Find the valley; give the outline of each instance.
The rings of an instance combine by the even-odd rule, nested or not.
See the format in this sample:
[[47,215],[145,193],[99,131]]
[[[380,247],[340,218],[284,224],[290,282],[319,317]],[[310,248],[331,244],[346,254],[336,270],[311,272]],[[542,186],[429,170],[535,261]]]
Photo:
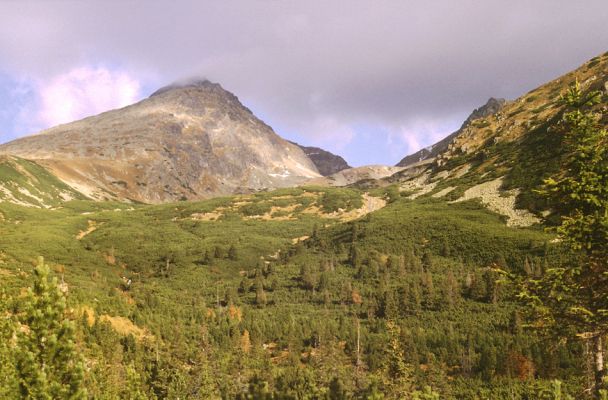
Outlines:
[[[582,256],[563,245],[562,202],[544,193],[547,179],[567,175],[573,155],[563,128],[571,106],[559,101],[560,95],[573,92],[599,100],[582,104],[600,127],[607,127],[608,53],[594,58],[577,69],[512,101],[493,99],[473,112],[459,130],[429,149],[404,158],[397,166],[350,167],[343,158],[322,150],[285,141],[220,85],[205,81],[165,87],[139,103],[57,127],[0,145],[0,247],[1,313],[18,328],[0,328],[5,345],[0,346],[0,361],[11,358],[13,338],[27,331],[28,291],[39,275],[40,255],[56,281],[53,288],[67,298],[62,316],[73,326],[74,348],[83,361],[82,384],[89,398],[110,399],[468,399],[588,399],[591,371],[588,340],[557,340],[548,334],[549,317],[539,323],[527,302],[528,289],[562,267],[574,265]],[[7,361],[0,377],[0,395],[16,393],[15,370]],[[596,204],[603,203],[601,174]]]

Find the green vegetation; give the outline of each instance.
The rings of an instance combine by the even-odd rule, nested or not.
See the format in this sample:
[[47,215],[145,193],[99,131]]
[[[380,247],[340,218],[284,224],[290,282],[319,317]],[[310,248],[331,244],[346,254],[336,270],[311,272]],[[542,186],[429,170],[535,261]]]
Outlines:
[[[444,399],[523,398],[558,378],[566,383],[565,390],[576,393],[581,372],[577,367],[583,349],[576,345],[550,350],[532,333],[525,331],[511,289],[494,270],[496,264],[511,271],[538,270],[560,255],[547,243],[553,237],[539,230],[506,228],[501,218],[473,202],[450,204],[435,199],[405,200],[390,187],[371,193],[393,198],[386,207],[351,223],[327,217],[325,204],[341,204],[335,208],[357,208],[362,193],[352,189],[311,188],[263,193],[252,196],[151,206],[108,203],[69,202],[57,210],[34,209],[1,203],[3,234],[0,238],[2,278],[7,291],[15,294],[30,281],[31,263],[38,254],[45,254],[49,266],[66,282],[80,349],[86,361],[85,387],[93,398],[220,398],[257,398],[322,398],[398,398]],[[295,206],[291,219],[250,219],[239,211],[245,201],[278,207]],[[221,210],[217,221],[198,217]],[[308,240],[294,244],[295,239],[309,236]]]
[[587,341],[590,345],[590,364],[594,366],[594,379],[593,392],[596,399],[605,398],[608,394],[604,386],[605,369],[604,365],[605,339],[608,329],[608,280],[608,132],[598,124],[599,117],[588,109],[601,101],[601,93],[597,91],[584,94],[577,82],[562,99],[569,109],[563,116],[567,157],[564,172],[555,175],[545,181],[546,187],[542,194],[549,198],[554,208],[561,218],[561,224],[557,229],[565,247],[573,254],[566,262],[553,264],[542,276],[527,280],[521,295],[533,307],[539,326],[557,336]]
[[[81,199],[57,203],[51,210],[0,202],[0,276],[4,292],[0,297],[0,398],[14,398],[17,392],[37,398],[84,397],[106,399],[424,399],[507,400],[589,398],[587,363],[592,343],[602,356],[606,329],[606,198],[606,133],[598,128],[597,111],[592,90],[569,93],[572,101],[549,120],[536,122],[517,143],[489,138],[479,153],[458,155],[436,171],[470,164],[470,171],[438,183],[433,192],[410,201],[396,184],[377,189],[361,182],[357,188],[303,187],[195,202],[154,205],[91,202]],[[508,228],[503,218],[474,201],[449,203],[469,187],[504,176],[505,189],[520,188],[519,205],[539,212],[553,206],[549,224],[560,224],[561,242],[540,227]],[[352,221],[353,215],[364,214],[366,195],[387,199],[387,206]],[[10,170],[0,170],[0,182],[21,179]],[[441,200],[430,196],[448,186],[458,187]],[[533,191],[551,176],[546,188],[555,198]],[[596,398],[600,393],[603,369],[596,370]],[[585,340],[546,340],[550,338],[584,336]],[[35,262],[43,254],[51,272]],[[558,134],[561,120],[569,133]],[[35,285],[25,298],[21,289]],[[30,170],[34,178],[46,172]],[[568,174],[560,167],[567,162]]]
[[[1,332],[6,341],[0,351],[0,357],[3,361],[3,398],[44,399],[86,399],[86,392],[83,387],[84,367],[81,359],[75,347],[74,324],[67,318],[66,301],[57,284],[57,280],[48,281],[49,270],[40,257],[38,264],[34,270],[34,281],[25,298],[15,302],[17,323],[12,323],[12,318],[4,321]],[[8,317],[10,311],[5,307],[1,309],[3,316]],[[12,337],[16,337],[16,342],[12,343]],[[15,379],[11,383],[8,379]]]
[[83,195],[68,186],[42,167],[34,162],[16,157],[11,157],[1,156],[0,161],[0,200],[8,200],[38,207],[48,207],[57,206],[70,199],[84,199]]

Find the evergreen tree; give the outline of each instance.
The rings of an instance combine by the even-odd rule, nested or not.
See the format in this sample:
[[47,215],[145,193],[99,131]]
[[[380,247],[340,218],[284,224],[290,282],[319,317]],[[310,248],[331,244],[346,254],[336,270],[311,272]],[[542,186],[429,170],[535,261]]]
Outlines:
[[405,353],[401,341],[401,328],[392,321],[388,321],[386,325],[389,337],[388,346],[386,350],[385,367],[386,376],[389,380],[385,382],[386,392],[390,399],[411,399],[415,388],[413,374],[413,368],[405,362]]
[[433,266],[433,259],[432,255],[429,251],[425,251],[423,255],[422,261],[422,265],[424,269],[425,272],[429,272],[430,270]]
[[236,247],[232,244],[229,248],[228,253],[228,258],[233,261],[237,261],[238,259],[238,255]]
[[2,293],[0,293],[0,399],[6,399],[18,397],[18,388],[16,384],[16,372],[14,366],[14,351],[12,343],[12,339],[15,333],[15,326],[13,318],[8,309],[8,298]]
[[342,382],[339,378],[334,378],[330,383],[328,396],[329,400],[344,400],[348,399],[346,391]]
[[459,301],[460,297],[460,288],[458,282],[453,274],[452,270],[449,270],[446,276],[444,293],[445,295],[445,301],[448,306],[452,307]]
[[217,259],[221,259],[224,257],[224,253],[222,248],[219,246],[215,246],[214,249],[214,258]]
[[591,342],[593,348],[595,377],[593,390],[596,400],[602,395],[602,383],[605,375],[604,360],[605,337],[608,332],[608,236],[608,132],[600,126],[599,117],[592,108],[601,101],[601,91],[584,92],[577,81],[561,98],[567,109],[563,116],[565,150],[568,155],[563,171],[546,180],[544,189],[540,192],[551,201],[557,214],[561,217],[561,224],[556,230],[572,254],[572,260],[565,266],[549,264],[540,278],[526,280],[521,296],[534,307],[535,315],[541,322],[540,326],[551,328],[551,332],[560,336],[586,338]]
[[25,328],[19,330],[17,342],[18,348],[16,353],[17,363],[17,372],[21,395],[25,399],[86,399],[86,392],[83,386],[84,372],[83,362],[75,347],[74,324],[66,317],[66,299],[58,288],[56,278],[48,279],[49,269],[40,257],[34,272],[34,280],[33,285],[29,290],[24,305],[24,310],[19,316],[19,321]]
[[267,296],[263,288],[263,286],[258,286],[256,290],[256,294],[255,301],[258,306],[265,306],[267,303]]
[[352,244],[354,245],[351,245],[351,248],[349,256],[349,263],[353,268],[357,269],[361,267],[361,257],[360,252],[356,245]]
[[208,266],[212,264],[212,259],[211,254],[208,249],[204,251],[205,252],[203,260],[203,264]]
[[320,276],[318,286],[318,290],[321,292],[326,291],[330,289],[330,280],[329,273],[327,272],[322,272]]
[[145,393],[141,388],[141,377],[132,363],[126,367],[126,386],[123,391],[122,396],[123,398],[131,400],[147,400],[148,398]]

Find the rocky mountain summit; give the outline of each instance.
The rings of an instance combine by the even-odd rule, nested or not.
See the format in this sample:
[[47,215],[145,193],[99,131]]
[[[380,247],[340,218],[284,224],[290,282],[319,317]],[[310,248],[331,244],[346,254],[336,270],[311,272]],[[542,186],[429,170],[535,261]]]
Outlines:
[[37,162],[45,167],[66,184],[93,199],[117,199],[154,203],[205,198],[295,185],[320,176],[315,165],[301,148],[283,139],[239,102],[238,98],[215,83],[205,80],[168,86],[153,93],[149,98],[127,107],[49,129],[32,136],[22,138],[0,146],[0,154],[9,154]]
[[403,158],[396,166],[405,167],[428,159],[433,158],[447,150],[450,143],[458,136],[474,121],[481,118],[486,118],[499,112],[505,105],[507,103],[505,99],[490,98],[484,105],[474,110],[467,118],[459,129],[440,141],[430,146],[420,150]]
[[300,147],[304,152],[313,162],[321,175],[328,176],[352,167],[341,157],[321,148],[315,147],[304,146],[294,142],[290,142]]

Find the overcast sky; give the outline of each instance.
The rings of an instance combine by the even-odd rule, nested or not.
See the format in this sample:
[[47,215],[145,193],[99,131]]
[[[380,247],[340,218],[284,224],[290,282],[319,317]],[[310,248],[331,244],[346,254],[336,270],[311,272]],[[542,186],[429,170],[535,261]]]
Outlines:
[[191,77],[206,77],[236,94],[246,106],[283,136],[303,144],[320,146],[344,156],[353,165],[394,164],[407,154],[431,144],[457,129],[470,112],[491,97],[514,98],[576,67],[591,58],[608,50],[608,1],[535,0],[421,1],[394,0],[218,1],[12,1],[0,1],[0,143],[52,126],[132,103],[169,83]]

